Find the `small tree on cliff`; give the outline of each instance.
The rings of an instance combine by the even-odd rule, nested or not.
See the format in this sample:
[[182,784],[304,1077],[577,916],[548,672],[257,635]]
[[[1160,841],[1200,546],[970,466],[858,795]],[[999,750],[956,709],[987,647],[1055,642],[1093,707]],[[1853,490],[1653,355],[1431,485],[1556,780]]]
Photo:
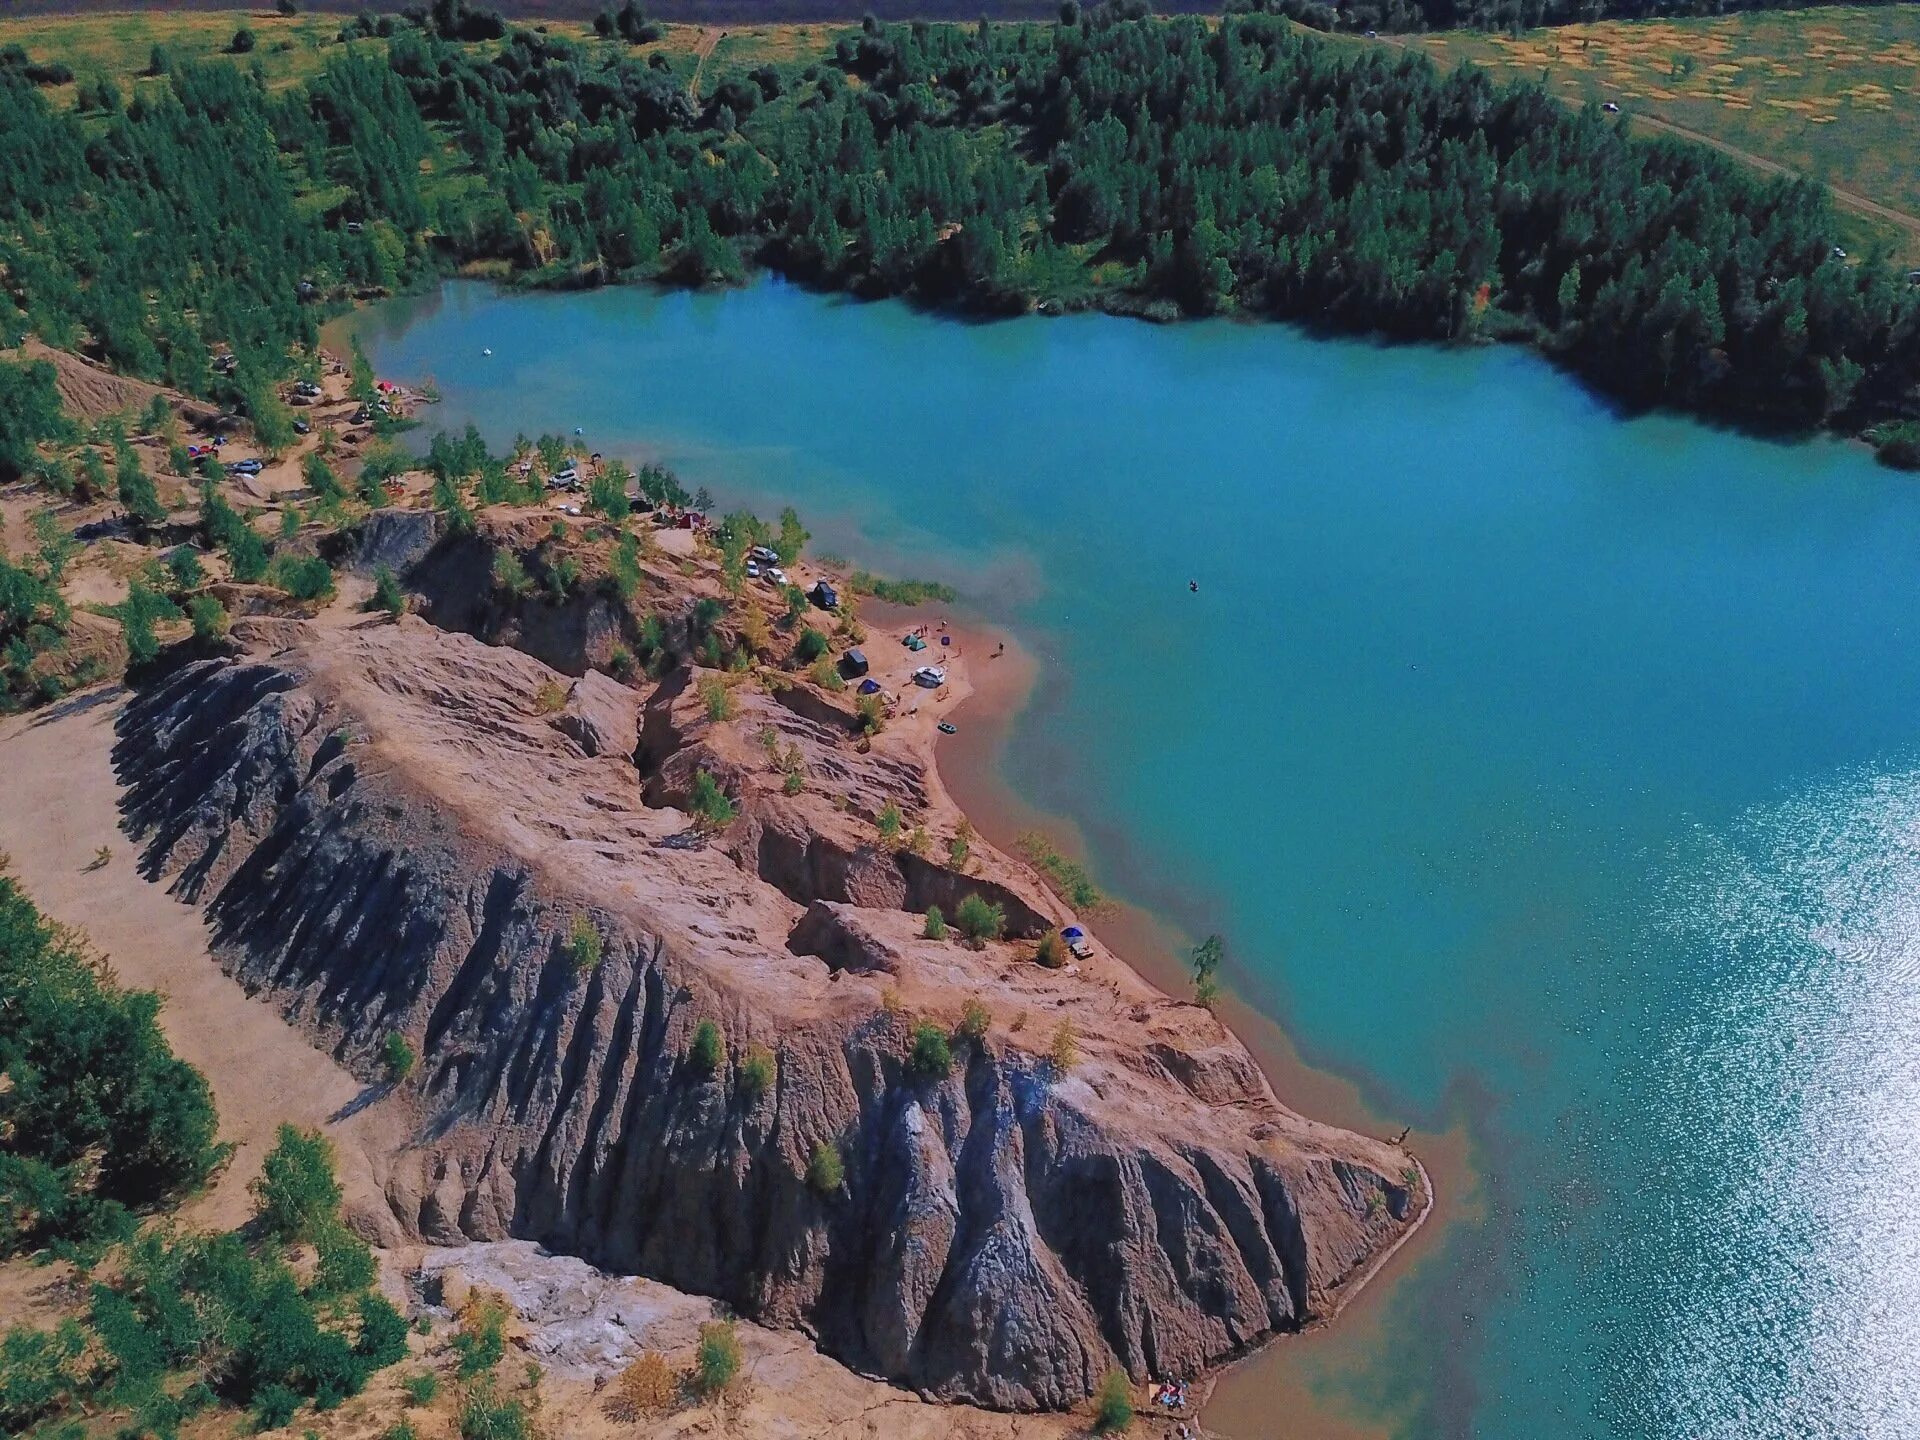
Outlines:
[[814,1190],[823,1195],[831,1195],[838,1192],[844,1182],[844,1165],[837,1149],[823,1140],[814,1145],[807,1170],[807,1182]]
[[723,1034],[718,1024],[711,1020],[702,1020],[695,1028],[689,1051],[689,1062],[699,1072],[709,1076],[718,1074],[726,1063],[726,1049]]
[[1095,1410],[1093,1428],[1096,1434],[1116,1434],[1129,1428],[1135,1416],[1128,1379],[1121,1371],[1109,1371],[1101,1382],[1094,1399]]
[[1217,976],[1225,957],[1224,939],[1217,933],[1209,935],[1190,952],[1189,961],[1193,979],[1196,1002],[1209,1008],[1217,1001],[1220,989]]
[[914,1027],[908,1065],[911,1072],[918,1077],[930,1079],[944,1078],[950,1071],[952,1063],[951,1051],[947,1036],[939,1026],[929,1021],[923,1021]]
[[332,1144],[317,1130],[302,1130],[283,1122],[279,1127],[275,1146],[264,1161],[263,1172],[250,1186],[256,1198],[256,1212],[266,1232],[285,1242],[310,1238],[334,1221],[342,1195],[335,1176]]

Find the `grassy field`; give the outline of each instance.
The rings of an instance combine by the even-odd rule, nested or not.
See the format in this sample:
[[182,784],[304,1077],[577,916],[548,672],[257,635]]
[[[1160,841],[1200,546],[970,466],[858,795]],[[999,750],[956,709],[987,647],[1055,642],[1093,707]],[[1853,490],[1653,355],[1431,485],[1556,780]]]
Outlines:
[[[320,71],[345,18],[334,13],[283,17],[273,13],[228,11],[55,16],[0,20],[0,43],[20,43],[35,60],[64,62],[80,81],[97,75],[113,78],[125,89],[148,68],[152,47],[160,44],[182,59],[203,59],[226,53],[238,28],[252,29],[258,43],[250,55],[238,57],[242,63],[257,64],[271,86],[280,86]],[[50,90],[57,103],[71,102],[74,85]]]
[[[1470,60],[1502,78],[1534,78],[1571,103],[1614,101],[1628,114],[1646,117],[1830,184],[1858,240],[1883,237],[1903,257],[1920,262],[1920,5],[1757,12],[1703,19],[1600,23],[1506,35],[1454,32],[1406,39],[1447,66]],[[1911,222],[1906,226],[1848,203],[1854,196],[1899,212]]]

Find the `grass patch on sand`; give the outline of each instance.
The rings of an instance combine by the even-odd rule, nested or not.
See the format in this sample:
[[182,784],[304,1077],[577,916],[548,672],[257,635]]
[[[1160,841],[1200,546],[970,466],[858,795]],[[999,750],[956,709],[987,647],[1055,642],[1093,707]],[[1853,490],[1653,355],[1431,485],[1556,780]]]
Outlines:
[[[1920,176],[1915,137],[1920,135],[1920,5],[1758,11],[1720,17],[1608,22],[1534,30],[1517,36],[1461,31],[1405,38],[1446,68],[1471,60],[1500,80],[1531,79],[1572,104],[1616,102],[1624,113],[1649,116],[1737,148],[1913,217],[1920,217]],[[1847,224],[1842,235],[1864,249],[1874,238],[1885,239],[1896,256],[1920,264],[1920,234],[1859,211],[1835,196]]]

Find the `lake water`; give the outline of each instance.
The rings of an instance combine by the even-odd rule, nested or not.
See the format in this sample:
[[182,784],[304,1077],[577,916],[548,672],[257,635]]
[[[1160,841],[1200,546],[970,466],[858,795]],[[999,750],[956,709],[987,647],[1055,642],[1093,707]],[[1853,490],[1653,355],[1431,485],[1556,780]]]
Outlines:
[[726,294],[507,295],[465,284],[367,316],[360,330],[383,375],[437,378],[436,426],[476,422],[492,441],[581,425],[600,449],[662,459],[727,502],[796,503],[823,544],[880,569],[949,579],[1043,658],[1043,689],[1010,740],[1006,779],[1034,804],[1078,821],[1107,887],[1233,949],[1233,987],[1281,1020],[1311,1060],[1355,1079],[1380,1115],[1468,1134],[1478,1200],[1386,1295],[1362,1345],[1308,1377],[1316,1399],[1370,1428],[1414,1437],[1914,1437],[1920,1428],[1920,778],[1920,489],[1838,442],[1779,446],[1665,417],[1625,419],[1533,356],[1318,341],[1282,327],[1208,323],[1164,328],[1104,317],[969,324],[767,284]]

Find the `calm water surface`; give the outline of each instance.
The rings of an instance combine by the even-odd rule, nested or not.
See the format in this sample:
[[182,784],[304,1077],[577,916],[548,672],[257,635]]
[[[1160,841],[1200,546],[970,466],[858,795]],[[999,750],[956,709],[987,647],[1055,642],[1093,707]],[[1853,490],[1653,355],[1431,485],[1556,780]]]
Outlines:
[[1044,690],[1013,735],[1007,778],[1038,805],[1078,820],[1111,887],[1233,947],[1237,987],[1283,1021],[1312,1059],[1356,1078],[1379,1111],[1434,1129],[1466,1124],[1486,1203],[1393,1288],[1367,1350],[1312,1379],[1326,1403],[1406,1435],[1672,1437],[1920,1437],[1920,784],[1920,490],[1842,444],[1770,445],[1664,417],[1624,420],[1533,357],[1318,342],[1277,326],[1151,326],[1099,317],[971,325],[764,284],[731,294],[508,296],[466,285],[370,316],[361,333],[383,374],[435,377],[445,398],[434,424],[477,423],[492,441],[580,425],[600,448],[662,459],[727,501],[798,505],[823,543],[878,567],[949,579],[1047,661]]

